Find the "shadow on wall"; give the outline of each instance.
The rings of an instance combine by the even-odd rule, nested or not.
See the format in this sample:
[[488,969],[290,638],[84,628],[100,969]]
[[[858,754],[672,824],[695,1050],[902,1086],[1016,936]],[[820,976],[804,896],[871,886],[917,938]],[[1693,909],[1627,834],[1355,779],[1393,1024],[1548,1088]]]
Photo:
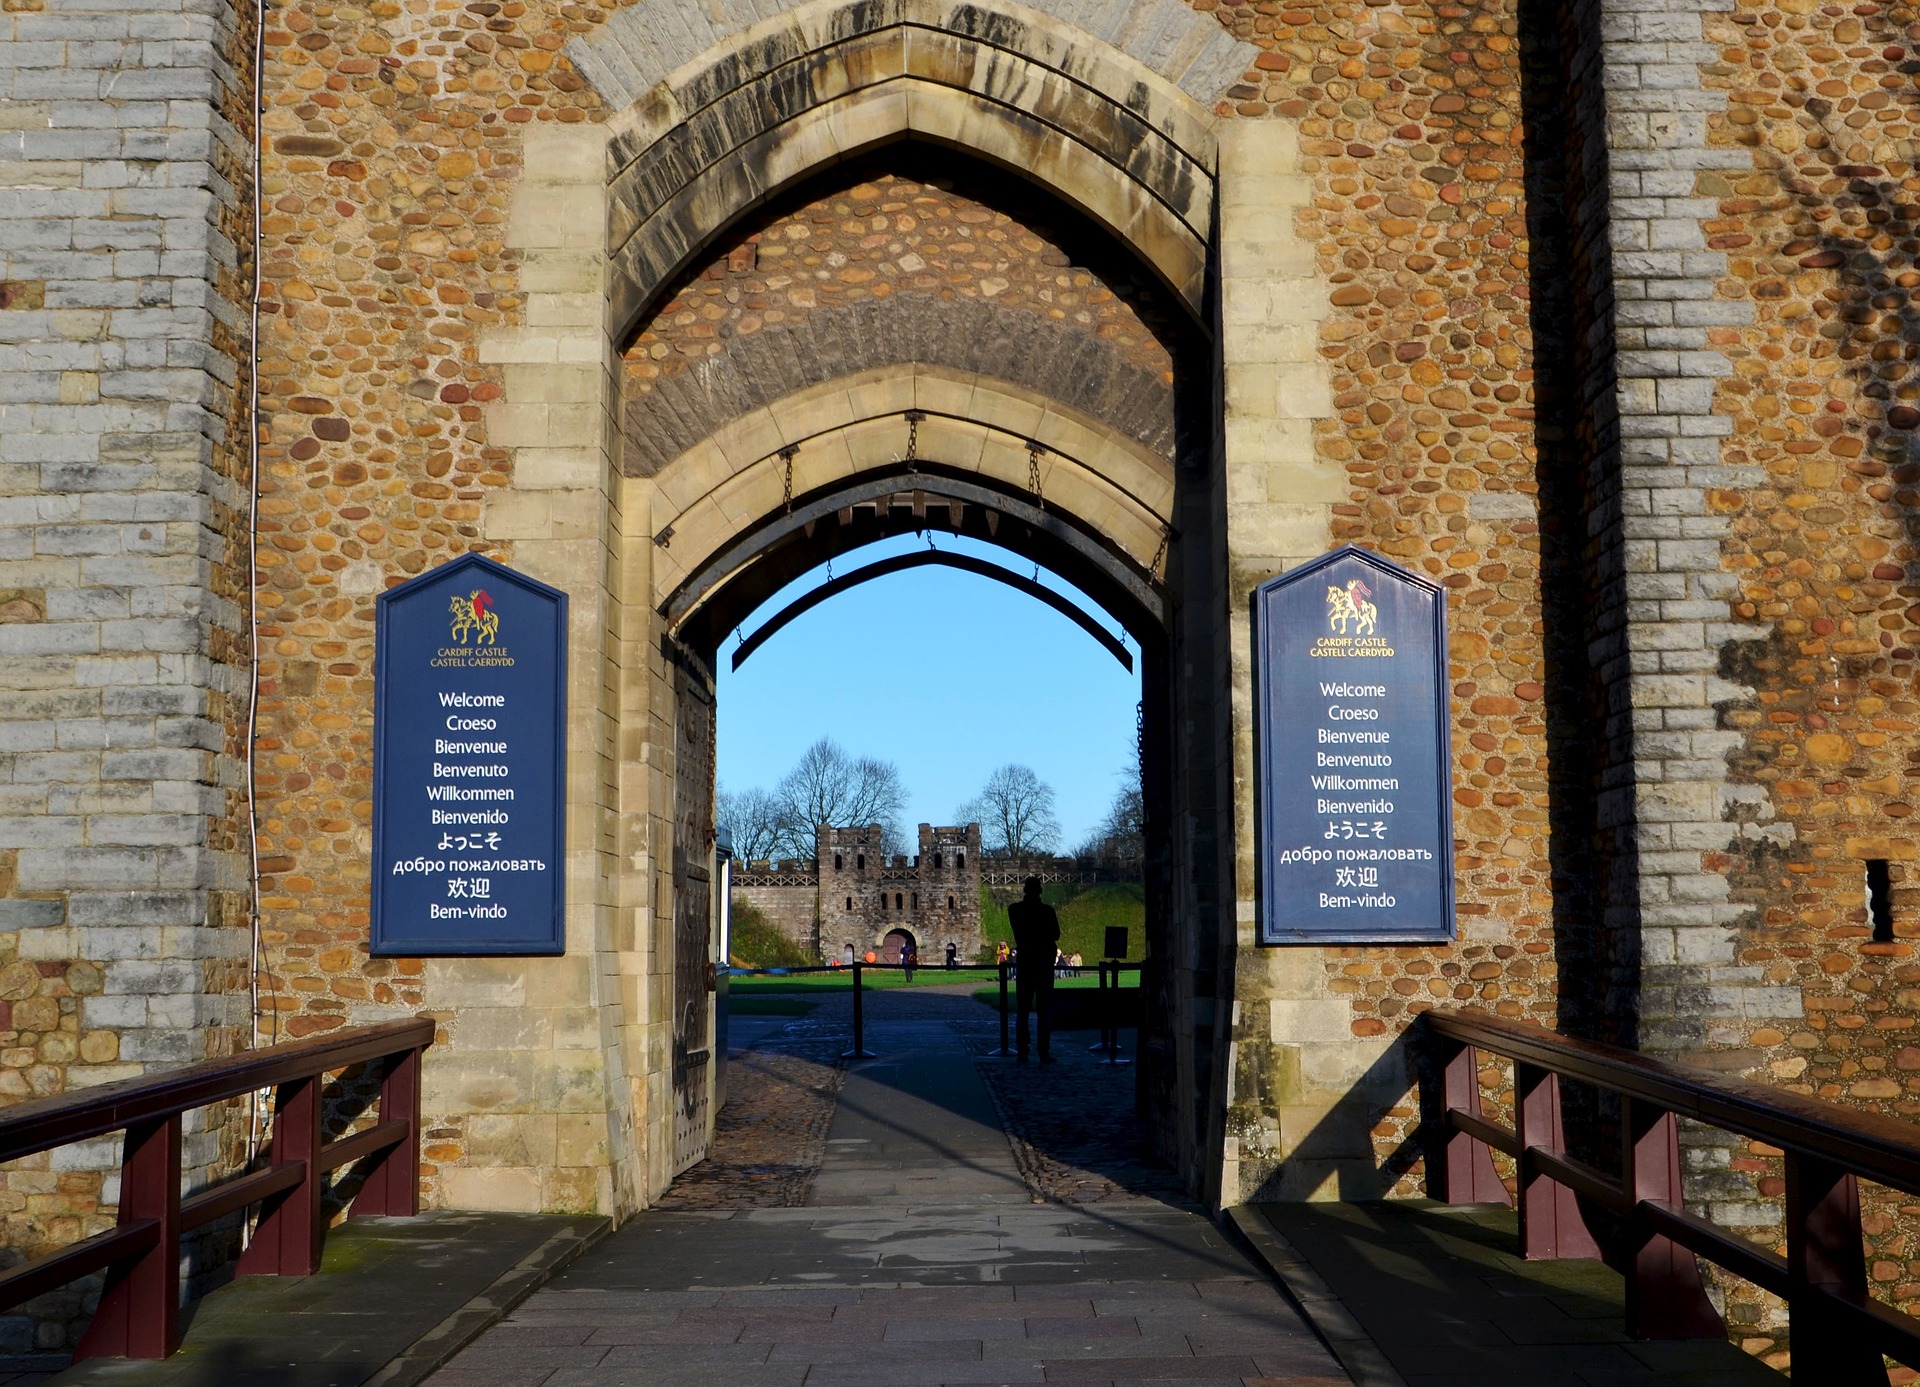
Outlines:
[[1639,1007],[1639,918],[1631,769],[1634,757],[1623,656],[1609,661],[1625,611],[1618,485],[1619,448],[1610,300],[1603,295],[1613,278],[1605,213],[1609,172],[1598,105],[1599,5],[1551,0],[1521,0],[1518,15],[1525,128],[1524,169],[1529,231],[1538,489],[1554,959],[1559,983],[1554,1023],[1565,1033],[1633,1047],[1637,1043]]
[[[1374,1137],[1374,1128],[1390,1109],[1404,1102],[1413,1076],[1422,1062],[1421,1028],[1416,1025],[1403,1034],[1351,1084],[1343,1101],[1305,1131],[1280,1162],[1244,1195],[1247,1202],[1286,1202],[1331,1193],[1344,1202],[1384,1200],[1409,1175],[1425,1153],[1423,1127],[1413,1127],[1382,1159]],[[1250,1096],[1260,1111],[1273,1112],[1285,1109],[1284,1095],[1272,1091],[1272,1082],[1260,1085],[1269,1091]],[[1331,1191],[1322,1190],[1317,1184],[1324,1171],[1333,1180]],[[1419,1088],[1424,1096],[1428,1086],[1422,1078]],[[1312,1172],[1303,1179],[1299,1171]]]

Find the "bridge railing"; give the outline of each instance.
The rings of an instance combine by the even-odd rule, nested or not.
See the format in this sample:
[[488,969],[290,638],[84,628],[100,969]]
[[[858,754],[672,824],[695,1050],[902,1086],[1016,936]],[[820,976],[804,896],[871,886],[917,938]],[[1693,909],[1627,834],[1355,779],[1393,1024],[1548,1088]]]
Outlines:
[[[73,1357],[166,1358],[178,1345],[180,1237],[187,1232],[259,1203],[256,1229],[237,1266],[239,1275],[311,1275],[318,1267],[327,1218],[322,1198],[326,1173],[370,1157],[351,1213],[411,1216],[418,1212],[421,1053],[433,1041],[434,1022],[423,1018],[355,1028],[0,1109],[0,1163],[125,1131],[116,1227],[0,1271],[0,1311],[102,1269],[108,1274],[98,1310]],[[269,1158],[263,1166],[182,1197],[182,1114],[269,1088],[277,1088]],[[323,1140],[321,1102],[324,1074],[360,1064],[382,1065],[376,1125],[337,1140]]]
[[[1866,1272],[1858,1184],[1861,1179],[1920,1196],[1920,1129],[1906,1122],[1664,1061],[1618,1047],[1570,1038],[1539,1026],[1468,1009],[1427,1012],[1424,1023],[1439,1050],[1441,1151],[1428,1150],[1428,1193],[1449,1203],[1518,1202],[1523,1255],[1529,1259],[1604,1256],[1626,1276],[1628,1331],[1652,1339],[1724,1337],[1726,1331],[1701,1282],[1696,1255],[1786,1300],[1793,1357],[1832,1382],[1885,1384],[1884,1356],[1920,1367],[1920,1321],[1872,1297]],[[1759,1245],[1684,1208],[1677,1119],[1685,1118],[1767,1144],[1784,1153],[1786,1256]],[[1621,1106],[1619,1170],[1602,1170],[1568,1153],[1561,1115],[1560,1081],[1565,1078],[1617,1096]],[[1488,1122],[1481,1109],[1477,1055],[1482,1051],[1513,1061],[1515,1127]],[[1583,1198],[1616,1216],[1621,1233],[1604,1249],[1589,1230],[1579,1202]],[[1517,1202],[1497,1176],[1489,1149],[1506,1152],[1515,1162]]]

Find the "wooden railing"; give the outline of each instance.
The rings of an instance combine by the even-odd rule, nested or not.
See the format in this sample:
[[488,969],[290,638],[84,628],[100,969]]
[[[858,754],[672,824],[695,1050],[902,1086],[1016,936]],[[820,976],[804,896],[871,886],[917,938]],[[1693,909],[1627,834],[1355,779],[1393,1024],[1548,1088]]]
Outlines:
[[[423,1018],[357,1028],[0,1109],[0,1163],[125,1130],[116,1227],[0,1272],[0,1311],[103,1268],[108,1274],[98,1310],[73,1357],[165,1358],[178,1344],[180,1238],[184,1233],[255,1204],[262,1205],[253,1238],[238,1262],[239,1275],[309,1275],[318,1268],[326,1221],[322,1198],[326,1173],[369,1157],[351,1213],[411,1216],[418,1212],[420,1055],[433,1040],[433,1021]],[[269,1162],[257,1169],[184,1197],[181,1192],[182,1113],[269,1087],[277,1087]],[[332,1142],[322,1140],[321,1093],[324,1074],[366,1062],[382,1065],[377,1125]]]
[[[1465,1010],[1427,1012],[1424,1024],[1439,1050],[1444,1151],[1428,1151],[1428,1193],[1449,1203],[1514,1202],[1494,1171],[1489,1147],[1514,1157],[1523,1256],[1532,1259],[1604,1256],[1626,1276],[1628,1329],[1643,1339],[1723,1337],[1726,1329],[1702,1286],[1696,1254],[1786,1300],[1792,1352],[1823,1382],[1885,1384],[1884,1356],[1920,1367],[1920,1321],[1872,1298],[1867,1285],[1857,1180],[1920,1196],[1920,1126],[1562,1035],[1533,1024]],[[1682,1117],[1768,1144],[1784,1153],[1786,1257],[1728,1231],[1684,1207],[1677,1122]],[[1559,1084],[1563,1077],[1619,1096],[1621,1169],[1605,1172],[1567,1152]],[[1479,1050],[1513,1061],[1515,1129],[1498,1126],[1483,1117],[1477,1073]],[[1621,1232],[1605,1249],[1590,1232],[1579,1204],[1583,1198],[1616,1216]]]

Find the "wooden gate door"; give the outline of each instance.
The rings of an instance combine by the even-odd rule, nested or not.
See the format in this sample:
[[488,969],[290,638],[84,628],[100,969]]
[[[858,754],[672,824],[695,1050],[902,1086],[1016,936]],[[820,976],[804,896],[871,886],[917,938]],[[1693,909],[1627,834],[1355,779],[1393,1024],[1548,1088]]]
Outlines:
[[710,1127],[711,1057],[708,1040],[711,1012],[708,972],[711,959],[712,886],[710,867],[713,840],[714,708],[712,679],[696,665],[676,661],[676,751],[673,859],[674,927],[673,1001],[674,1173],[678,1173],[705,1157]]

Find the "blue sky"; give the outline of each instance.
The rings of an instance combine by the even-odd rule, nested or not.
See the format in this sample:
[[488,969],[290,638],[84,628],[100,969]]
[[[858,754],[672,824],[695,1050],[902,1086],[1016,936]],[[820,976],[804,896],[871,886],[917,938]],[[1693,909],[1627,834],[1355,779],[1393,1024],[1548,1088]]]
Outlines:
[[[1131,673],[1064,616],[998,582],[932,566],[877,580],[828,601],[781,630],[735,672],[728,667],[736,639],[729,635],[718,654],[718,772],[727,788],[772,787],[811,742],[828,735],[856,754],[891,760],[901,768],[910,796],[905,831],[918,822],[947,823],[956,806],[975,795],[992,769],[1009,762],[1028,765],[1055,789],[1065,845],[1073,847],[1104,818],[1132,746],[1140,690],[1138,644],[1127,638],[1137,668]],[[1032,564],[991,545],[940,533],[934,541],[942,549],[970,553],[1031,576]],[[883,556],[926,548],[924,539],[902,535],[835,560],[837,575]],[[824,568],[802,577],[740,626],[744,634],[826,578]],[[1069,584],[1043,568],[1039,577],[1119,635],[1119,625]]]

